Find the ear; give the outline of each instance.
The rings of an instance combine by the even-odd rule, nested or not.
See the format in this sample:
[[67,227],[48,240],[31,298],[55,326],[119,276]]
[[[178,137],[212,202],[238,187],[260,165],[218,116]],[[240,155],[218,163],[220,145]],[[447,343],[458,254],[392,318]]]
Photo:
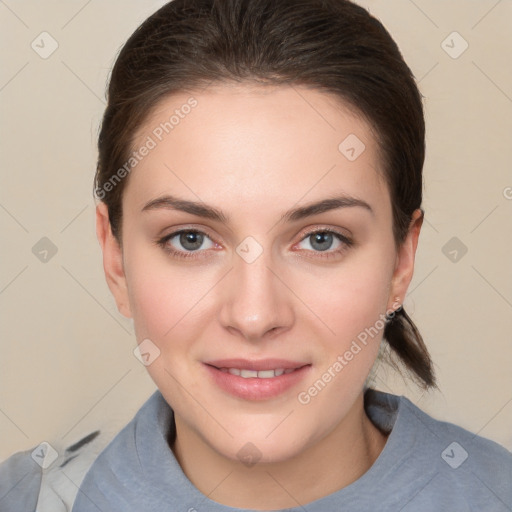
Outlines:
[[112,233],[107,207],[105,203],[101,202],[96,206],[96,229],[97,237],[102,249],[103,257],[103,266],[107,283],[109,288],[115,299],[119,312],[124,316],[128,318],[132,317],[129,304],[128,293],[124,268],[122,250],[118,242]]
[[393,310],[397,309],[397,304],[402,304],[405,298],[406,293],[413,276],[415,257],[420,232],[424,216],[422,210],[418,209],[413,212],[407,236],[398,250],[396,258],[396,262],[391,284],[390,295],[388,299],[388,310]]

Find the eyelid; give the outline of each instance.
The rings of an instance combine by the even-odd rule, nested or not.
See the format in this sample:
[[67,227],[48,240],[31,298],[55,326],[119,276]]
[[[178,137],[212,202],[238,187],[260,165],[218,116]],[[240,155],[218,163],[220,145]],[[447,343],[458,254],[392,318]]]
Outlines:
[[337,239],[341,246],[336,249],[328,249],[324,251],[316,251],[305,249],[298,249],[298,253],[304,252],[313,253],[317,259],[323,259],[336,258],[341,256],[349,249],[353,247],[355,244],[351,234],[350,236],[335,228],[325,226],[323,227],[319,227],[313,228],[305,232],[297,243],[292,247],[295,247],[306,240],[311,236],[317,233],[328,233],[333,235]]
[[[155,245],[163,250],[168,255],[177,260],[193,260],[202,258],[202,255],[208,251],[216,250],[219,245],[215,237],[210,234],[208,229],[202,226],[201,227],[197,227],[189,225],[183,226],[173,226],[172,230],[168,233],[157,236],[153,241]],[[171,240],[183,233],[191,233],[191,232],[204,235],[217,247],[195,251],[187,251],[174,248],[170,243]]]
[[168,233],[165,233],[166,230],[162,230],[163,234],[157,236],[157,240],[165,239],[169,240],[181,233],[186,232],[194,232],[206,235],[211,240],[218,245],[222,245],[217,241],[217,237],[211,233],[211,231],[207,227],[201,226],[199,227],[192,225],[174,226],[170,229]]
[[[206,229],[194,227],[182,227],[174,229],[169,233],[158,238],[158,240],[168,242],[174,238],[184,233],[195,233],[203,235],[207,238],[216,246],[223,246],[216,239],[216,237],[212,236]],[[195,252],[197,253],[207,251],[204,249],[196,251],[177,251],[180,252],[186,252],[191,253]]]
[[350,240],[353,238],[351,232],[345,233],[343,229],[331,227],[327,225],[316,225],[313,227],[308,227],[304,229],[300,236],[300,241],[304,240],[305,237],[309,236],[318,232],[327,232],[340,235],[343,239]]
[[[175,226],[169,233],[158,236],[157,239],[166,239],[168,240],[183,232],[195,232],[206,235],[214,242],[218,245],[223,245],[216,240],[216,236],[212,235],[208,228],[202,226],[198,227],[191,225],[186,225],[182,226]],[[344,239],[351,240],[352,236],[350,232],[345,234],[343,230],[338,228],[334,228],[327,225],[315,225],[312,227],[308,227],[304,228],[299,236],[299,242],[303,241],[306,237],[319,232],[328,232],[340,235]]]
[[[190,226],[174,227],[171,232],[156,239],[155,243],[163,248],[166,252],[179,258],[189,259],[200,258],[202,254],[212,250],[212,248],[193,251],[185,251],[167,247],[169,241],[184,232],[192,232],[204,235],[210,239],[217,247],[222,245],[209,232],[209,230],[203,227]],[[351,236],[344,233],[339,229],[334,228],[327,226],[317,225],[314,227],[309,227],[304,229],[298,241],[292,246],[294,247],[302,242],[309,237],[317,233],[330,233],[337,237],[343,247],[333,250],[320,251],[302,250],[316,254],[315,257],[324,258],[335,257],[355,244]]]

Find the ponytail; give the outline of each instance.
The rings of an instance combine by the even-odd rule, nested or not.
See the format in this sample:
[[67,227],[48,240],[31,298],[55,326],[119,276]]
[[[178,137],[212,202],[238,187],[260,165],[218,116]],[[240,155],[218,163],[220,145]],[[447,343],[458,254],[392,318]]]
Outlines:
[[[399,359],[402,364],[420,386],[425,389],[437,387],[434,373],[433,364],[423,339],[417,327],[402,307],[396,311],[393,316],[389,318],[384,331],[384,338],[394,353]],[[389,353],[388,360],[394,367],[398,366],[391,356],[393,355]]]

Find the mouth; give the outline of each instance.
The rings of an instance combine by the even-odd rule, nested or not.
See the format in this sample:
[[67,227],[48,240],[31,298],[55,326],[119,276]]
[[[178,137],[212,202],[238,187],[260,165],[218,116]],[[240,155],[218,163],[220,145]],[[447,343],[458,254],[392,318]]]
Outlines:
[[216,368],[225,373],[228,373],[239,376],[243,378],[273,378],[296,371],[296,369],[282,369],[260,370],[260,371],[235,368],[228,368],[225,367],[221,368]]
[[279,359],[253,360],[236,359],[227,359],[205,362],[203,365],[219,389],[231,395],[246,400],[264,400],[276,397],[283,394],[295,386],[304,379],[311,367],[310,363],[301,362]]

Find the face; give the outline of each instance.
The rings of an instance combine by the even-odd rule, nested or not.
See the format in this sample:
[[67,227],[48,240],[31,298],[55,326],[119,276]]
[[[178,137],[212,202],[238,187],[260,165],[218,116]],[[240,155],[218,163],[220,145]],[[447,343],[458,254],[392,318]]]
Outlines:
[[193,434],[219,454],[234,460],[256,447],[261,461],[283,461],[299,454],[330,433],[351,415],[378,353],[386,312],[397,307],[395,297],[403,298],[411,277],[419,227],[417,222],[399,250],[394,245],[390,195],[382,174],[376,141],[368,124],[329,94],[306,88],[219,85],[194,94],[177,94],[162,101],[139,130],[134,148],[140,156],[129,176],[123,196],[122,251],[111,236],[104,204],[98,205],[98,235],[102,244],[106,277],[122,314],[134,319],[137,341],[149,340],[153,360],[147,370],[174,411],[178,428]]

